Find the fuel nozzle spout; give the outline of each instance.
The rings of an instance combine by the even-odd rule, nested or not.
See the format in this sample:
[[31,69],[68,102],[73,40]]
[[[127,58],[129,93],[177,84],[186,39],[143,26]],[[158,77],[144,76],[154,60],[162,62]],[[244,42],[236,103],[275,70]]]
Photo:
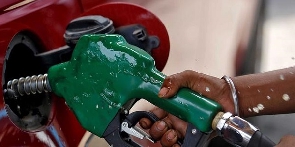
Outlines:
[[9,98],[18,98],[16,97],[27,95],[39,93],[50,92],[52,91],[50,86],[49,81],[47,77],[47,74],[41,74],[37,76],[36,75],[24,77],[18,78],[20,79],[15,79],[8,81],[7,86],[5,93]]

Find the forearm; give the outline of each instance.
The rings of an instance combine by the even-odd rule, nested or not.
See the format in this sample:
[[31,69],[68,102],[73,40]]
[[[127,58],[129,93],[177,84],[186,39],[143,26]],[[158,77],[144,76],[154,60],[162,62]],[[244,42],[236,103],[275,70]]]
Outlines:
[[240,113],[242,117],[247,117],[259,115],[275,114],[286,113],[291,113],[295,112],[295,67],[289,68],[267,72],[265,73],[253,74],[235,77],[232,78],[235,84],[239,101]]

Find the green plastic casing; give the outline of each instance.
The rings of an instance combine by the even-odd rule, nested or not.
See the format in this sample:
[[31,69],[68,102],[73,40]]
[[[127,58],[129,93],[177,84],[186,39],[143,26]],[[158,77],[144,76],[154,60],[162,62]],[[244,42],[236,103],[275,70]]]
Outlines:
[[74,113],[81,125],[87,130],[101,137],[109,124],[113,119],[125,103],[134,98],[142,98],[178,117],[183,120],[191,123],[202,132],[207,132],[211,131],[211,123],[216,114],[221,110],[221,106],[217,103],[200,95],[186,88],[180,89],[177,95],[169,99],[163,99],[158,97],[158,93],[164,80],[165,75],[157,70],[154,64],[154,60],[151,55],[139,48],[128,44],[122,36],[118,35],[88,35],[80,38],[73,52],[71,60],[51,67],[48,72],[48,79],[53,92],[57,95],[65,99],[66,103]]

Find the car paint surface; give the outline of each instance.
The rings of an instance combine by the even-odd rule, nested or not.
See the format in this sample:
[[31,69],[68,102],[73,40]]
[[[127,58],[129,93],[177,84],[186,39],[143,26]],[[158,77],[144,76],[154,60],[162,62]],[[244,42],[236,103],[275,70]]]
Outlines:
[[[47,51],[65,45],[63,37],[64,32],[67,25],[71,20],[79,16],[84,12],[83,1],[75,0],[36,0],[12,9],[6,9],[12,6],[23,1],[19,0],[11,1],[7,0],[0,4],[1,11],[0,20],[0,68],[3,69],[3,61],[7,47],[13,36],[22,31],[28,31],[38,38],[37,42],[41,46],[40,51]],[[56,105],[53,106],[52,111],[54,111],[54,116],[52,121],[48,127],[44,131],[32,133],[25,132],[17,128],[9,119],[5,111],[3,99],[1,97],[0,102],[0,146],[77,146],[84,135],[85,131],[80,125],[73,114],[66,105],[63,99],[58,98],[54,98]],[[98,5],[104,2],[97,0],[92,6]]]
[[[0,5],[0,69],[3,69],[3,65],[7,48],[13,37],[20,32],[29,32],[34,38],[34,42],[38,44],[41,53],[47,51],[66,45],[63,36],[66,27],[71,20],[80,16],[91,15],[100,15],[105,16],[114,21],[114,26],[117,27],[130,24],[140,23],[147,28],[149,35],[157,35],[161,41],[160,46],[151,52],[156,62],[156,66],[159,70],[163,69],[167,61],[169,54],[169,39],[167,31],[165,27],[157,17],[144,8],[111,0],[47,0],[4,0]],[[10,121],[5,109],[5,104],[3,98],[0,98],[0,146],[59,146],[78,146],[85,132],[70,109],[68,108],[63,99],[53,96],[52,117],[51,123],[43,131],[35,132],[26,132],[18,128]],[[1,77],[4,71],[1,70]],[[0,92],[1,96],[4,93]]]

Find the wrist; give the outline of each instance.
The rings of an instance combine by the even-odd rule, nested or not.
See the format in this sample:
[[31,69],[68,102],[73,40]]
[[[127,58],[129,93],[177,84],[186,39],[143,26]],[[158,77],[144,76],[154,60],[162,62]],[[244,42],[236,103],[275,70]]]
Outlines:
[[229,77],[225,75],[221,78],[225,80],[228,85],[230,89],[231,96],[234,108],[234,112],[233,114],[237,116],[239,116],[239,109],[238,100],[237,93],[233,80]]
[[232,106],[229,112],[230,112],[237,116],[240,116],[240,113],[239,102],[237,90],[234,82],[231,78],[225,75],[220,79],[223,79],[225,82],[225,87],[229,87],[225,89],[227,89],[227,95],[226,95],[228,98],[228,105],[231,106]]

